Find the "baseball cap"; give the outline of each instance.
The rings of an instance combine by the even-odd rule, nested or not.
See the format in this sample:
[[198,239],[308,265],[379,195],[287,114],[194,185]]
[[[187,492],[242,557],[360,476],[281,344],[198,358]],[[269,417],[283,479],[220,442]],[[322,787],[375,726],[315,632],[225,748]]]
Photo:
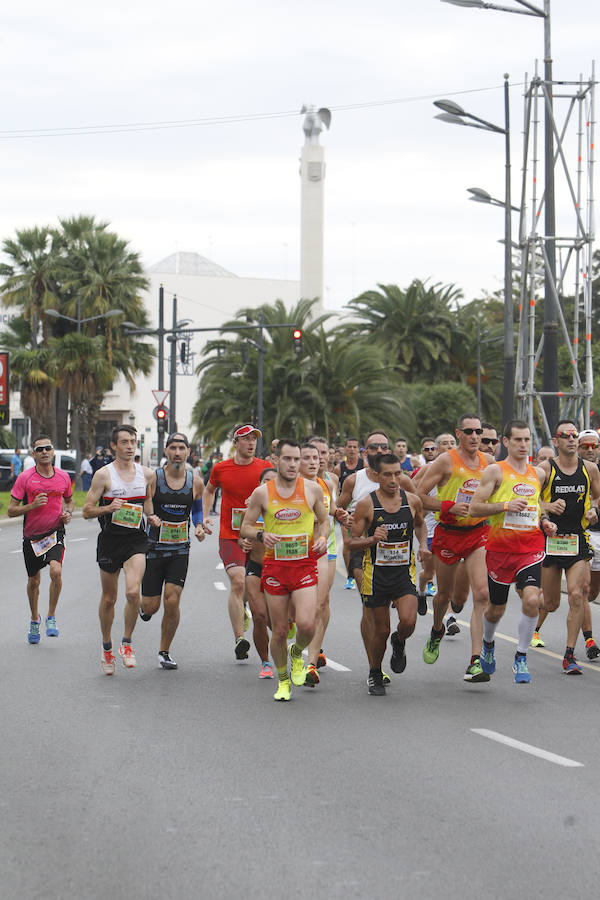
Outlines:
[[239,437],[243,436],[247,436],[253,434],[257,437],[261,437],[262,433],[259,429],[254,426],[250,424],[246,424],[236,429],[233,434],[233,441]]
[[172,443],[176,441],[184,443],[188,447],[190,446],[188,439],[186,435],[180,432],[174,432],[168,435],[165,446],[168,446]]
[[579,441],[585,440],[587,438],[595,438],[596,440],[600,440],[599,434],[596,430],[592,429],[585,429],[579,433],[578,438]]

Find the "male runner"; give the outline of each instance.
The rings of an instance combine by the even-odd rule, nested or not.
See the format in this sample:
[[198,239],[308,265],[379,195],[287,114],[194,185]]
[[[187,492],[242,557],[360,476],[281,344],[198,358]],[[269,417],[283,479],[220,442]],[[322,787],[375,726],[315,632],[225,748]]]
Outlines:
[[[445,632],[443,619],[455,589],[458,564],[464,558],[473,596],[473,609],[470,622],[472,653],[464,678],[468,682],[488,681],[489,677],[481,668],[482,614],[488,601],[487,574],[485,563],[485,546],[489,529],[485,517],[470,516],[469,506],[489,458],[478,450],[482,430],[480,419],[472,414],[463,414],[458,421],[456,431],[459,447],[442,453],[428,467],[418,487],[418,493],[425,508],[438,511],[438,524],[435,530],[431,548],[435,556],[434,562],[437,580],[437,593],[433,601],[434,613],[432,630],[423,652],[425,662],[432,665],[438,658],[440,644]],[[429,492],[437,486],[437,497],[432,497]],[[453,611],[461,611],[456,606]]]
[[[278,673],[279,683],[273,699],[285,702],[290,699],[291,684],[304,685],[307,672],[302,657],[302,651],[310,642],[314,634],[317,599],[317,559],[326,552],[326,539],[330,526],[321,488],[299,476],[301,452],[299,443],[292,439],[282,438],[278,446],[278,470],[276,478],[256,488],[251,495],[240,533],[242,539],[262,541],[266,547],[261,582],[267,603],[272,629],[271,654]],[[296,640],[289,648],[292,673],[288,673],[287,637],[291,618],[296,622]],[[256,525],[261,514],[264,520],[264,529]]]
[[102,671],[109,676],[115,674],[116,660],[112,650],[111,632],[118,592],[118,583],[121,567],[124,571],[126,597],[123,638],[119,648],[119,655],[126,669],[136,667],[135,654],[131,645],[132,634],[136,624],[141,601],[140,587],[146,564],[147,537],[145,531],[144,512],[152,511],[150,489],[153,474],[152,470],[133,461],[137,448],[137,431],[132,425],[122,424],[113,428],[110,444],[116,460],[96,470],[83,507],[84,519],[98,518],[100,527],[97,543],[97,555],[102,589],[99,611],[103,645],[101,660]]
[[449,433],[441,433],[436,438],[436,444],[438,452],[438,455],[451,449],[456,449],[457,443],[455,436]]
[[251,424],[245,424],[235,429],[233,434],[234,454],[232,458],[220,462],[213,466],[203,497],[203,526],[206,533],[212,535],[213,523],[209,517],[212,500],[218,486],[222,491],[219,538],[219,553],[230,581],[228,609],[235,640],[235,655],[237,660],[248,659],[249,642],[244,636],[244,611],[245,569],[251,542],[246,540],[238,544],[241,522],[246,510],[246,502],[258,484],[261,471],[272,466],[270,462],[255,457],[257,439],[262,436],[261,431]]
[[33,441],[34,466],[18,474],[12,488],[7,512],[9,519],[24,515],[23,532],[23,556],[28,577],[27,592],[31,613],[28,637],[29,644],[39,644],[41,620],[38,609],[39,592],[42,568],[49,566],[50,582],[48,613],[45,623],[47,637],[57,637],[59,633],[56,622],[55,613],[62,586],[62,565],[65,549],[65,525],[71,521],[73,507],[72,488],[69,474],[52,466],[54,450],[51,440],[47,435],[41,435]]
[[[248,555],[246,566],[245,590],[252,615],[253,631],[253,641],[261,662],[261,668],[259,674],[259,679],[273,679],[273,669],[269,659],[269,641],[268,630],[269,620],[266,602],[261,586],[262,569],[265,547],[263,543],[255,540]],[[266,468],[260,473],[259,484],[276,477],[276,468]],[[273,459],[272,453],[269,459]],[[245,540],[240,537],[239,541]]]
[[533,463],[536,467],[546,460],[553,459],[556,457],[556,451],[555,447],[547,445],[542,445],[538,450],[534,458]]
[[[170,654],[170,648],[180,620],[180,601],[187,574],[190,548],[189,531],[189,520],[193,502],[201,498],[204,487],[201,475],[186,467],[186,460],[189,453],[189,442],[184,434],[177,432],[167,436],[165,450],[166,464],[155,471],[150,486],[153,511],[148,517],[148,532],[149,546],[146,558],[146,568],[142,583],[142,602],[139,612],[140,618],[147,622],[159,609],[164,586],[163,604],[164,608],[158,662],[162,669],[173,670],[179,667]],[[205,534],[201,524],[195,526],[195,537],[200,541],[204,540]]]
[[[435,573],[432,554],[424,561],[418,577],[418,613],[424,616],[427,612],[427,596],[434,596],[433,578]],[[425,467],[434,460],[438,453],[438,449],[435,440],[430,437],[424,437],[421,442],[421,453],[425,461],[424,465],[413,473],[412,477],[415,488],[425,472]],[[430,551],[434,532],[437,521],[432,511],[427,511],[424,515],[425,522],[427,529],[427,547]],[[435,487],[433,491],[435,495]]]
[[399,437],[395,443],[394,453],[400,461],[401,467],[409,476],[412,473],[415,467],[416,459],[413,457],[409,457],[408,452],[408,443],[405,437]]
[[[592,637],[592,623],[590,603],[595,602],[600,592],[600,521],[589,526],[589,539],[594,555],[590,563],[590,582],[588,596],[584,604],[584,612],[582,629],[586,643],[586,654],[589,660],[596,660],[600,655],[600,651]],[[600,451],[600,446],[598,432],[593,429],[587,429],[579,434],[579,455],[583,458],[598,465],[598,458]]]
[[[333,472],[339,480],[338,490],[341,492],[345,479],[351,475],[365,468],[363,460],[360,456],[360,443],[357,437],[351,437],[347,437],[345,445],[345,459],[335,466]],[[349,533],[347,529],[342,528],[343,550],[343,557],[347,572],[347,580],[344,588],[350,590],[357,586],[350,567]]]
[[494,639],[496,628],[505,611],[510,585],[515,583],[522,602],[522,609],[518,633],[518,642],[513,667],[516,683],[530,683],[530,675],[525,656],[535,628],[540,600],[541,566],[544,555],[544,534],[550,539],[556,532],[556,526],[540,509],[540,490],[547,476],[542,467],[533,467],[528,462],[532,432],[523,420],[510,420],[505,427],[503,443],[507,450],[507,459],[492,464],[483,472],[480,484],[471,502],[470,510],[474,516],[490,516],[491,526],[487,542],[486,561],[488,573],[489,599],[483,618],[483,639],[481,665],[488,678],[496,670]]
[[378,477],[378,488],[359,501],[355,509],[350,541],[351,551],[363,551],[363,571],[361,585],[364,623],[361,623],[361,632],[370,666],[368,688],[371,695],[385,695],[386,691],[381,667],[390,630],[389,606],[392,602],[398,611],[398,625],[391,638],[392,651],[391,668],[396,673],[402,673],[406,666],[405,641],[413,632],[416,624],[417,608],[416,589],[414,583],[413,529],[419,541],[418,559],[423,562],[431,555],[427,547],[427,531],[422,513],[422,503],[415,494],[407,493],[400,487],[401,467],[399,459],[392,453],[377,456],[375,467]]
[[570,419],[559,421],[553,441],[558,451],[557,459],[545,460],[541,466],[547,478],[542,493],[546,513],[557,526],[557,534],[547,539],[542,575],[543,605],[535,632],[539,632],[546,613],[555,611],[560,605],[561,583],[563,570],[567,584],[569,610],[567,617],[567,643],[562,665],[566,675],[580,675],[582,671],[574,656],[574,649],[583,620],[583,604],[588,592],[590,576],[589,562],[593,555],[589,539],[588,525],[598,519],[596,509],[591,508],[591,499],[596,503],[600,497],[600,473],[596,464],[578,457],[578,428]]
[[480,438],[480,442],[479,449],[490,456],[495,460],[496,456],[496,451],[499,441],[496,428],[488,422],[481,422],[482,434]]

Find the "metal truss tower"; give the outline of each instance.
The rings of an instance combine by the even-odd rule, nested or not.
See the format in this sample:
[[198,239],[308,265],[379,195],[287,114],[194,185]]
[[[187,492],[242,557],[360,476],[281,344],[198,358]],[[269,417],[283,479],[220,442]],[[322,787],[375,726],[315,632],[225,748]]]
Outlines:
[[[593,391],[592,346],[592,261],[594,234],[594,192],[595,68],[589,80],[547,82],[538,76],[536,63],[536,73],[530,81],[525,75],[523,168],[519,236],[521,284],[519,334],[515,375],[515,389],[519,416],[530,424],[536,447],[550,440],[551,434],[543,400],[548,397],[558,398],[560,417],[572,417],[580,427],[589,427],[590,401]],[[545,301],[554,303],[558,333],[568,350],[571,364],[571,383],[551,392],[536,388],[536,371],[543,352],[544,335],[536,341],[537,288],[543,280],[550,289]],[[554,176],[557,216],[556,235],[547,237],[543,232],[546,196],[539,186],[544,184],[544,173],[540,171],[539,153],[543,145],[541,136],[545,116],[549,116],[554,138]],[[563,301],[567,297],[574,297],[574,311],[568,322]],[[579,371],[583,354],[584,374],[582,379]],[[527,232],[527,219],[531,224]],[[541,421],[541,433],[537,426]]]

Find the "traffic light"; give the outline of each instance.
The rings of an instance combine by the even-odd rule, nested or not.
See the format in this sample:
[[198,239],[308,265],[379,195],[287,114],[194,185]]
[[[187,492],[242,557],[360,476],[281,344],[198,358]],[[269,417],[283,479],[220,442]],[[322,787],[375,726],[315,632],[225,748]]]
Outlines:
[[294,328],[292,332],[293,344],[294,353],[298,354],[302,351],[302,330],[298,328]]
[[167,426],[167,422],[168,410],[164,405],[161,404],[154,407],[153,411],[153,415],[157,422],[157,430],[159,434],[164,434],[166,430]]

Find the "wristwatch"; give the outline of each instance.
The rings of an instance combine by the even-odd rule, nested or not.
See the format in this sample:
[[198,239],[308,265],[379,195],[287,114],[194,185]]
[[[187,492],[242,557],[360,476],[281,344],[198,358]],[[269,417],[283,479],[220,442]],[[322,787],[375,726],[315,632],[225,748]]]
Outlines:
[[259,542],[263,542],[263,540],[264,530],[258,530],[256,534],[256,540]]

